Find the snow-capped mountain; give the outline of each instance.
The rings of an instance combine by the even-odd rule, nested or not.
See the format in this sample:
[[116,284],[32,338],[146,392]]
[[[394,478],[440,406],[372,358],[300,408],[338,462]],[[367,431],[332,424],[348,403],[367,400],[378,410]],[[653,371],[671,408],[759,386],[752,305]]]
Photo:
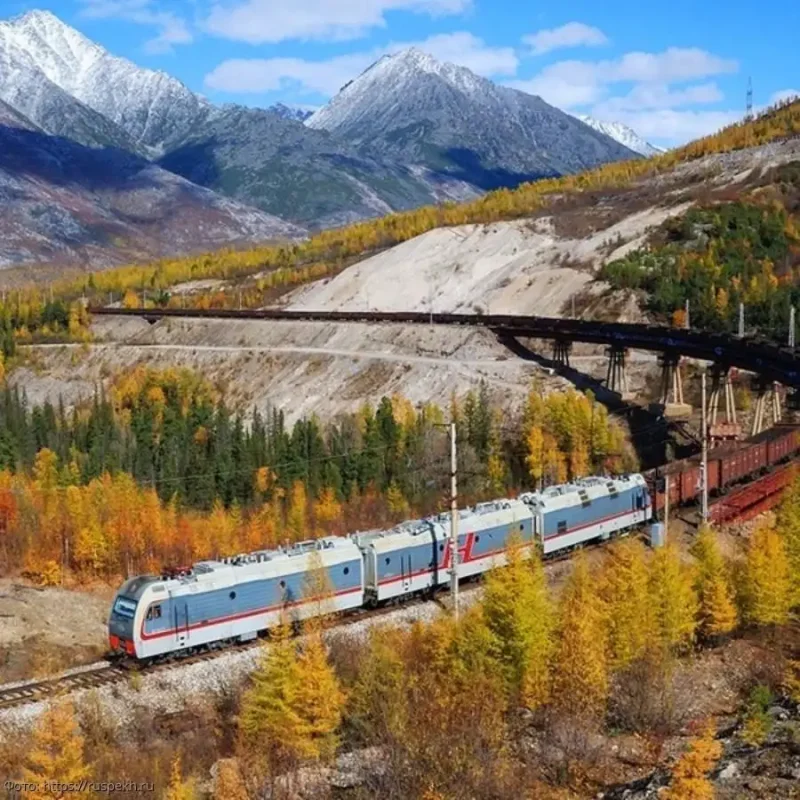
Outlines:
[[0,22],[0,98],[44,131],[52,135],[64,137],[88,146],[110,146],[133,150],[137,147],[136,142],[121,128],[112,121],[84,104],[50,80],[39,67],[26,46],[26,37],[20,34],[14,24]]
[[309,119],[314,112],[306,109],[295,107],[291,107],[279,102],[266,109],[276,114],[282,118],[302,123]]
[[66,139],[50,136],[0,100],[0,196],[3,202],[0,217],[0,267],[43,262],[50,264],[78,263],[100,266],[246,243],[256,240],[302,236],[304,232],[282,220],[195,185],[141,157],[117,149],[86,147]]
[[536,97],[510,88],[499,86],[463,67],[440,62],[414,47],[395,54],[384,56],[353,81],[344,86],[334,98],[305,122],[308,127],[327,130],[383,157],[423,166],[467,181],[484,190],[504,186],[513,186],[525,180],[568,173],[610,161],[634,157],[631,150]]
[[631,128],[623,123],[615,122],[605,122],[597,120],[586,115],[577,115],[577,118],[594,129],[608,136],[638,154],[648,157],[665,152],[662,148],[652,145],[642,138]]
[[[571,172],[635,155],[621,144],[533,96],[496,85],[462,67],[440,62],[414,48],[383,58],[342,89],[327,106],[313,114],[280,104],[266,110],[233,105],[215,106],[167,74],[145,69],[110,53],[46,11],[32,11],[0,24],[0,102],[8,103],[0,121],[0,136],[15,128],[10,142],[29,141],[32,164],[38,169],[67,230],[78,230],[70,220],[74,203],[105,209],[101,189],[130,203],[125,175],[146,176],[166,218],[178,220],[185,211],[193,218],[204,210],[219,220],[221,193],[238,201],[237,215],[255,214],[253,225],[230,236],[282,229],[276,217],[304,227],[326,227],[442,201],[472,199],[490,188],[515,186],[523,181]],[[125,171],[85,189],[80,199],[59,194],[49,183],[56,175],[41,165],[52,155],[63,174],[76,175],[70,159],[85,165],[96,181],[102,166]],[[24,148],[16,147],[14,159],[4,164],[7,183],[25,175]],[[201,246],[209,239],[187,222],[190,246]],[[95,239],[87,228],[84,248],[103,248],[107,233]],[[186,239],[166,226],[164,236],[179,242]],[[186,180],[170,185],[168,172]],[[31,128],[27,140],[18,131]],[[128,231],[131,242],[140,235]]]
[[[26,64],[26,71],[38,71],[53,85],[95,112],[121,127],[134,142],[149,148],[159,149],[169,140],[185,135],[199,116],[212,108],[207,101],[192,92],[179,81],[164,73],[141,68],[125,59],[114,56],[47,11],[30,11],[7,22],[0,23],[0,54],[4,54],[9,63]],[[23,76],[12,79],[21,95],[32,78]]]

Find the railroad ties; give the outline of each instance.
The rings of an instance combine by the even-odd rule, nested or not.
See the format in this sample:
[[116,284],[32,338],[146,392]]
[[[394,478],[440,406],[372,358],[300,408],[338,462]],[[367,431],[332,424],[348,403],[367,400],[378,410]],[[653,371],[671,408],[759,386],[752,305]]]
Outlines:
[[[240,653],[260,646],[264,640],[260,638],[255,640],[192,653],[155,663],[138,665],[132,669],[109,664],[67,675],[55,676],[38,681],[31,681],[20,685],[0,686],[0,711],[39,702],[45,702],[77,691],[98,688],[116,683],[126,682],[134,675],[139,674],[143,676],[174,670],[215,659],[226,654]],[[415,596],[393,604],[373,609],[360,608],[336,619],[331,628],[343,628],[363,621],[385,616],[404,608],[439,601],[436,597]]]
[[65,694],[84,689],[96,688],[125,679],[129,674],[126,670],[109,664],[90,670],[28,683],[7,688],[0,687],[0,710],[47,700]]

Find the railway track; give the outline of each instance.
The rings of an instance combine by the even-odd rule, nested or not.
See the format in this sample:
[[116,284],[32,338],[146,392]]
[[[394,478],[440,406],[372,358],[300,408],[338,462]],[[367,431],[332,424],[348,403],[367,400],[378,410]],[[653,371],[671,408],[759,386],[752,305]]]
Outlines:
[[125,679],[129,673],[123,668],[109,663],[94,669],[68,675],[49,678],[9,687],[0,687],[0,710],[49,699],[55,696],[83,689],[96,688]]
[[[259,638],[253,641],[206,650],[146,665],[137,665],[130,668],[110,662],[93,669],[7,687],[0,686],[0,711],[46,700],[77,691],[96,688],[129,680],[134,674],[147,675],[181,668],[215,659],[223,655],[247,651],[260,646],[264,640]],[[792,461],[765,475],[739,487],[731,494],[721,498],[712,504],[712,522],[729,523],[739,519],[749,519],[775,505],[780,495],[794,473],[797,462]],[[329,630],[343,629],[366,620],[378,619],[401,610],[430,603],[441,604],[440,599],[448,591],[446,587],[440,587],[433,595],[418,596],[374,609],[355,609],[337,618]],[[568,560],[574,554],[571,550],[546,558],[545,567]],[[605,549],[610,542],[599,542],[594,548]],[[476,576],[463,581],[468,586],[476,582]]]
[[[259,647],[265,641],[260,638],[252,641],[193,653],[146,665],[128,667],[109,662],[96,668],[68,675],[56,676],[12,686],[0,686],[0,711],[49,700],[78,691],[98,688],[130,680],[133,675],[150,675],[183,668],[191,665],[213,660],[227,654],[240,653]],[[399,611],[432,602],[437,603],[442,590],[433,597],[420,597],[374,609],[357,609],[337,619],[330,630],[339,630],[363,621],[377,619]]]

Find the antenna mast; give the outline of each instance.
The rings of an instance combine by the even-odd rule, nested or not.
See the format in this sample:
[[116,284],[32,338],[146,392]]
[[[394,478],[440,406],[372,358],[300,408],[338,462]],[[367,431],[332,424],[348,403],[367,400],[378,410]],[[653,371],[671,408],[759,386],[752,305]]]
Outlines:
[[753,120],[753,95],[752,80],[751,76],[748,80],[748,86],[746,98],[746,113],[745,120]]

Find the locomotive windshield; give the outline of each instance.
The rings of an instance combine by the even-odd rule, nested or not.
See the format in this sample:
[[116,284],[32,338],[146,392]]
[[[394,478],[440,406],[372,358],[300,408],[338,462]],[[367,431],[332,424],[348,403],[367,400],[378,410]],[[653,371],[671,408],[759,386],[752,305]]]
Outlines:
[[113,611],[120,616],[132,619],[135,614],[137,603],[124,597],[118,597],[114,605]]

